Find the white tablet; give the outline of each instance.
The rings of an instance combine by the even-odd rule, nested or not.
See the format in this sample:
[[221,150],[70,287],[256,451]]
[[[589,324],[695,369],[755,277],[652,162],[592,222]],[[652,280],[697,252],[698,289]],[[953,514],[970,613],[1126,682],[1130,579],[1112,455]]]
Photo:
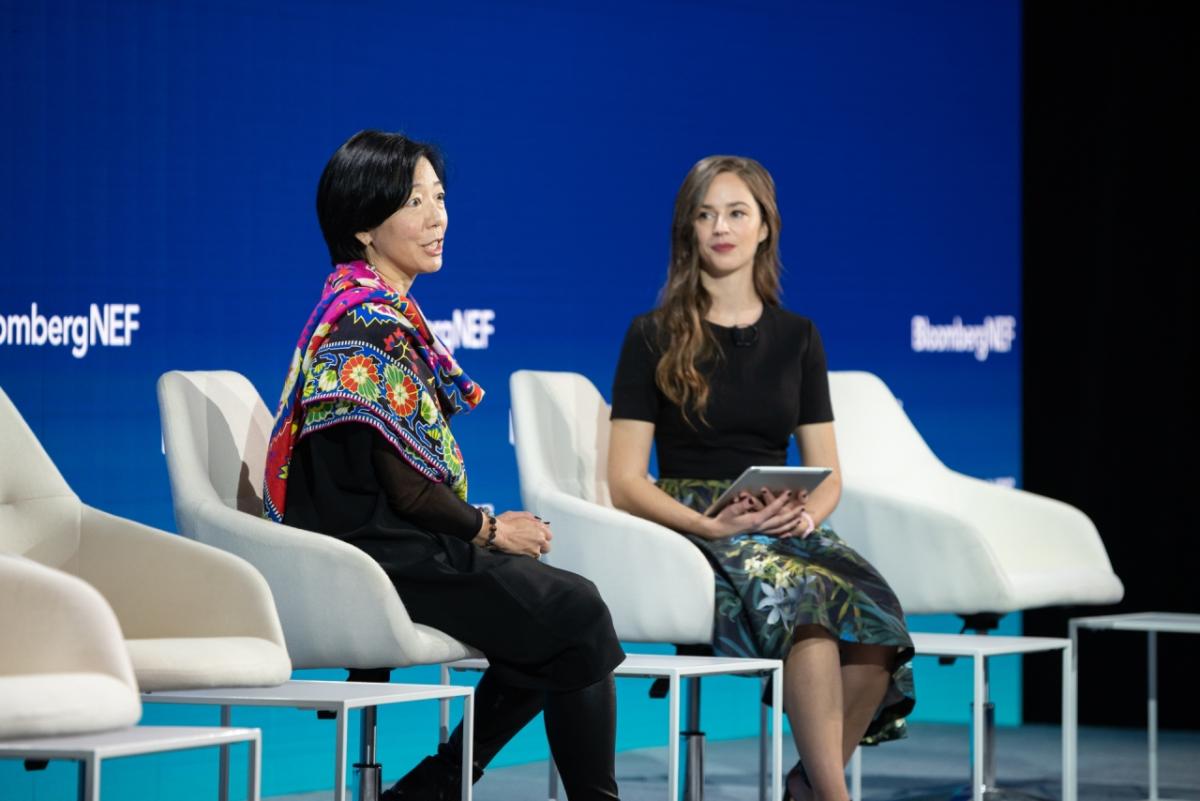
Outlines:
[[737,497],[743,491],[756,494],[765,488],[776,494],[788,490],[796,491],[803,490],[811,493],[832,471],[826,467],[803,467],[785,466],[781,467],[755,466],[746,469],[720,497],[709,508],[705,514],[711,516]]

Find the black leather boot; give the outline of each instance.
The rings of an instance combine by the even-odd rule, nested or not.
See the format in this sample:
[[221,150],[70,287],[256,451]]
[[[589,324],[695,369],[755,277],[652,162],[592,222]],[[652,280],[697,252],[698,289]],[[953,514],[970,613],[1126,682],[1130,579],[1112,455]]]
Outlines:
[[[473,783],[483,775],[484,769],[507,742],[541,711],[546,696],[543,691],[504,685],[489,668],[484,674],[475,690],[475,731],[473,755]],[[437,754],[425,758],[398,782],[382,794],[381,801],[450,801],[461,797],[462,729],[460,723],[446,743],[439,745]]]
[[557,765],[569,801],[619,801],[614,762],[615,738],[615,689],[611,674],[595,684],[573,691],[548,694],[545,712],[546,729],[551,751]]
[[[461,777],[460,768],[461,760],[444,753],[448,745],[442,743],[437,754],[426,757],[399,781],[381,795],[381,801],[450,801],[461,797]],[[484,771],[475,763],[473,781],[478,781]]]

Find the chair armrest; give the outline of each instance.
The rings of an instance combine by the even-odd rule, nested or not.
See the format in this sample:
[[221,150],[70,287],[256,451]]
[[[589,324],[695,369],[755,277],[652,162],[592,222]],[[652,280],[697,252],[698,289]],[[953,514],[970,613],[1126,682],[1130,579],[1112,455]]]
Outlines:
[[1100,535],[1092,521],[1080,510],[1066,503],[1022,490],[999,486],[959,474],[951,474],[950,479],[938,488],[934,497],[940,506],[970,522],[989,545],[1000,567],[1012,583],[1019,608],[1034,608],[1042,606],[1115,603],[1123,597],[1123,586],[1113,570]]
[[203,501],[193,507],[176,509],[181,532],[200,541],[242,557],[260,571],[272,589],[294,668],[342,667],[349,668],[395,667],[445,661],[476,654],[464,646],[413,623],[385,571],[363,551],[336,538],[297,529],[232,509],[217,501]]
[[127,686],[136,705],[137,684],[117,617],[99,591],[81,579],[20,557],[0,555],[0,643],[0,676],[48,673],[99,673],[114,677]]
[[80,547],[73,566],[75,574],[96,587],[111,605],[128,640],[182,637],[256,637],[284,646],[284,639],[270,590],[264,578],[248,563],[228,553],[83,505],[80,515]]
[[849,479],[843,483],[841,499],[830,523],[836,531],[880,572],[896,593],[906,614],[1009,612],[1018,608],[1011,585],[988,544],[971,524],[959,516],[912,498],[906,493],[864,486]]
[[553,489],[531,493],[531,511],[552,522],[554,537],[548,563],[579,574],[593,581],[610,609],[619,638],[630,642],[711,643],[715,589],[713,571],[699,549],[671,529],[618,510],[594,504]]

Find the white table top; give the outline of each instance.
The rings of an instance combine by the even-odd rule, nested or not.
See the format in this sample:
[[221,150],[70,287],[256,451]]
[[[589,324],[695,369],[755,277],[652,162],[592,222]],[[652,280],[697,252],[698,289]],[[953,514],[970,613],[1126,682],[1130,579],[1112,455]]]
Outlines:
[[1021,636],[956,634],[913,632],[911,634],[917,655],[988,657],[1009,654],[1062,650],[1070,646],[1071,641],[1066,638],[1032,637]]
[[[748,673],[754,674],[774,671],[782,666],[780,660],[753,658],[742,658],[718,656],[680,656],[664,654],[627,654],[626,659],[613,671],[616,676],[655,677],[687,677],[709,675]],[[488,665],[487,659],[471,658],[448,663],[447,667],[460,670],[485,670]]]
[[399,684],[366,682],[304,681],[288,681],[276,687],[256,688],[222,688],[202,690],[166,691],[142,693],[143,703],[175,703],[244,706],[276,706],[309,709],[349,709],[387,704],[465,696],[472,692],[472,688],[433,684]]
[[1134,613],[1073,618],[1070,623],[1081,628],[1165,632],[1200,633],[1200,614],[1157,612]]
[[259,739],[260,730],[256,728],[223,727],[136,726],[124,729],[88,734],[57,736],[0,742],[0,757],[32,759],[80,759],[117,757],[222,745]]

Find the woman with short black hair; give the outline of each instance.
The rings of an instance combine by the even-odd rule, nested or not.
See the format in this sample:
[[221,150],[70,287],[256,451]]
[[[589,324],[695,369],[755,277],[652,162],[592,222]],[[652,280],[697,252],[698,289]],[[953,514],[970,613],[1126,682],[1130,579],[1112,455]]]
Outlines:
[[[300,337],[270,441],[264,488],[264,510],[272,520],[333,536],[361,548],[383,566],[414,621],[438,629],[484,652],[491,665],[476,688],[474,762],[476,780],[501,747],[541,710],[551,748],[571,801],[609,801],[618,797],[614,774],[615,710],[612,671],[624,657],[605,605],[591,581],[536,560],[551,548],[549,524],[526,512],[491,513],[467,504],[467,469],[448,422],[455,413],[472,409],[484,396],[433,333],[410,292],[415,277],[440,270],[447,223],[444,163],[435,148],[394,133],[363,131],[340,146],[320,178],[316,209],[334,269]],[[461,725],[449,740],[387,792],[384,799],[457,799],[462,751]]]

